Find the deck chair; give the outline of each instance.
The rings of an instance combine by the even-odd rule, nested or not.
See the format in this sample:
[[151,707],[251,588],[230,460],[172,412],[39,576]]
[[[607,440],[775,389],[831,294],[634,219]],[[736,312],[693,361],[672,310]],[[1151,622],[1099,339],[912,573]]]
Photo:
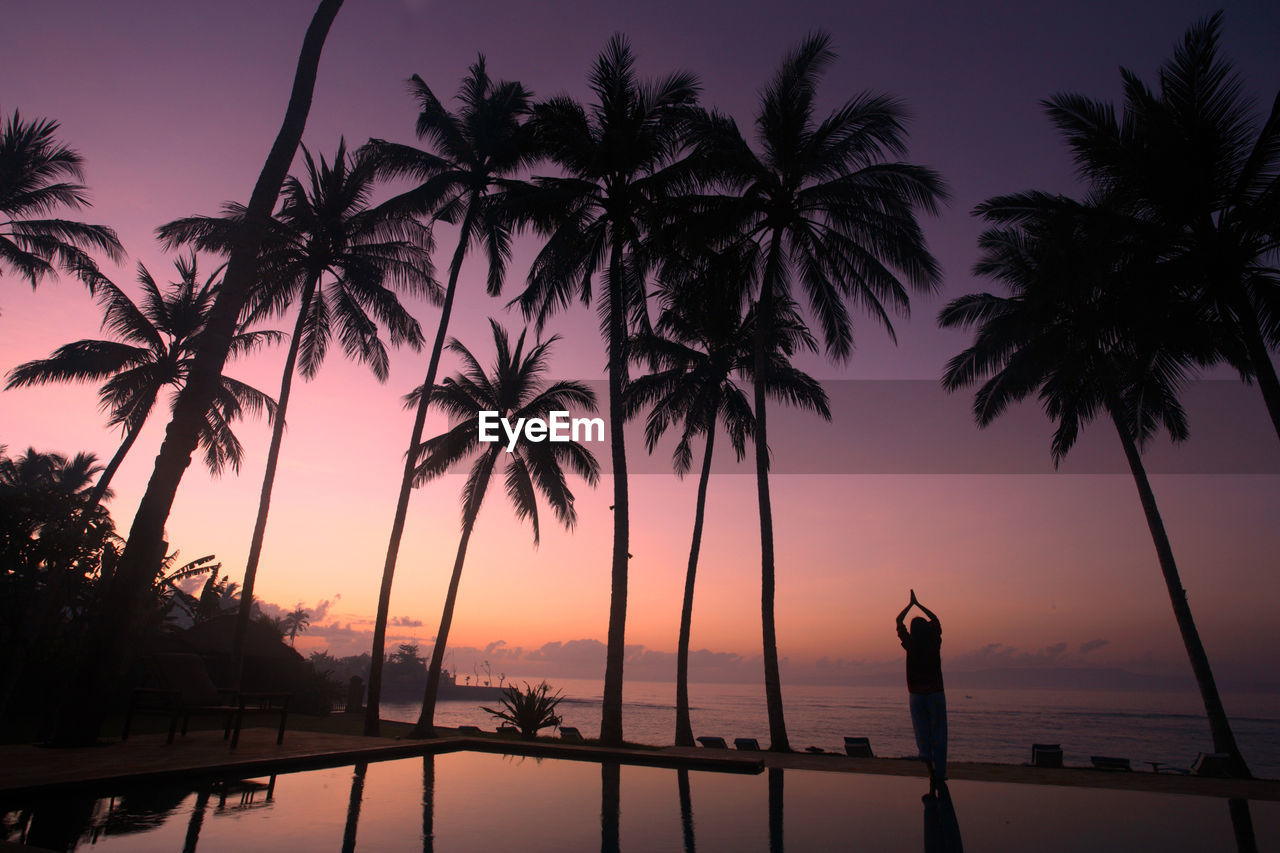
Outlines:
[[739,750],[754,751],[760,751],[760,746],[757,738],[735,738],[734,743],[735,748]]
[[716,736],[700,736],[695,739],[705,748],[727,749],[728,747],[724,738]]
[[1060,744],[1047,744],[1033,743],[1031,766],[1046,768],[1063,768],[1063,751]]
[[521,731],[518,727],[508,724],[504,724],[498,727],[497,732],[499,735],[506,736],[513,736],[518,737],[521,735]]
[[845,736],[844,741],[845,751],[847,755],[851,757],[870,758],[874,757],[868,737],[855,737]]
[[479,734],[483,731],[480,727],[473,725],[461,725],[457,727],[457,731],[461,734]]
[[1132,771],[1129,758],[1120,758],[1104,756],[1091,756],[1090,760],[1094,768],[1103,770],[1114,771]]
[[561,726],[559,730],[560,732],[560,740],[573,743],[584,743],[585,741],[580,731],[577,727],[569,726]]
[[224,719],[224,739],[230,739],[230,749],[237,747],[244,716],[252,712],[279,716],[279,723],[276,744],[283,742],[291,693],[243,692],[215,687],[202,658],[193,654],[158,654],[144,661],[151,681],[158,686],[136,688],[131,698],[122,733],[122,740],[128,740],[134,714],[167,715],[170,721],[166,743],[172,744],[180,720],[182,735],[187,735],[190,718],[195,715],[218,716]]
[[1229,762],[1230,755],[1223,753],[1206,753],[1200,752],[1190,768],[1168,767],[1169,771],[1177,774],[1224,778],[1230,777]]

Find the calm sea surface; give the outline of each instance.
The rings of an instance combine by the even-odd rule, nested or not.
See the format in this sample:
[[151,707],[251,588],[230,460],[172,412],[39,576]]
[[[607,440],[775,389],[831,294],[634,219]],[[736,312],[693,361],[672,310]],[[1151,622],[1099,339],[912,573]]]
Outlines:
[[[1128,757],[1141,770],[1149,760],[1188,768],[1198,752],[1214,751],[1199,695],[1194,692],[1160,691],[1007,689],[954,689],[947,692],[950,759],[958,761],[1028,762],[1033,742],[1061,743],[1067,764],[1088,764],[1091,755]],[[793,750],[813,746],[841,752],[844,735],[868,736],[877,756],[914,756],[915,750],[905,690],[896,688],[784,686],[786,721]],[[694,736],[755,737],[768,746],[768,727],[762,687],[754,685],[697,684],[690,687]],[[1236,737],[1255,775],[1280,779],[1280,693],[1243,693],[1223,695]],[[640,681],[625,685],[624,736],[634,742],[666,746],[674,741],[674,684]],[[578,726],[588,737],[599,733],[602,689],[599,681],[560,679],[551,682],[567,697],[560,708],[565,725]],[[440,725],[475,724],[491,730],[496,724],[476,703],[451,701],[439,704],[436,719]],[[416,721],[419,704],[384,704],[383,718]]]

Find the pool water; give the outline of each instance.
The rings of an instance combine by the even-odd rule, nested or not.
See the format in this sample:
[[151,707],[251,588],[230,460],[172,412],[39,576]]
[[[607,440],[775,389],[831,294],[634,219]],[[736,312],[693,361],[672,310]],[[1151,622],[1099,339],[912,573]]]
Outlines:
[[1280,850],[1280,803],[1048,786],[952,781],[949,798],[922,800],[925,784],[920,778],[794,770],[738,775],[462,752],[189,786],[151,786],[119,791],[112,797],[66,796],[0,804],[0,838],[52,850],[141,851],[364,850],[513,851],[825,851],[829,850],[912,851],[1036,851],[1247,850],[1250,831],[1259,850]]

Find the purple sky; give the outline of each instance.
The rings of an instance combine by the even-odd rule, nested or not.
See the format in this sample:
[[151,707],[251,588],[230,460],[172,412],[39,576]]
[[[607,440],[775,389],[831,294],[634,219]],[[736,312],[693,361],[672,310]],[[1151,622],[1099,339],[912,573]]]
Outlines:
[[[1149,78],[1190,23],[1217,7],[1183,2],[1057,4],[597,3],[569,4],[346,1],[326,47],[305,143],[328,156],[343,133],[353,146],[372,136],[410,142],[415,112],[403,80],[417,72],[444,98],[480,51],[494,76],[520,79],[539,95],[586,95],[585,71],[613,31],[629,35],[645,76],[685,67],[701,75],[705,101],[749,124],[758,91],[787,49],[816,27],[831,32],[840,57],[820,89],[826,108],[863,89],[892,92],[911,107],[911,159],[939,169],[952,187],[951,208],[925,227],[946,274],[942,294],[916,302],[894,348],[874,325],[856,317],[856,357],[843,367],[812,359],[805,366],[822,379],[934,379],[967,337],[937,330],[932,318],[948,299],[984,286],[970,277],[979,225],[967,212],[986,196],[1030,188],[1073,192],[1069,158],[1037,104],[1058,90],[1116,99],[1121,64]],[[1123,477],[993,477],[963,459],[961,477],[855,476],[946,473],[947,467],[852,468],[827,477],[782,477],[777,488],[780,551],[780,630],[783,653],[808,662],[821,656],[878,661],[898,655],[888,624],[910,585],[931,590],[939,612],[954,614],[948,649],[954,656],[1002,643],[1026,652],[1109,639],[1095,654],[1114,664],[1185,666],[1132,485]],[[161,279],[173,269],[151,236],[156,225],[247,196],[282,114],[311,2],[73,3],[10,4],[0,34],[0,110],[58,119],[62,138],[84,154],[95,207],[83,218],[117,228],[131,259],[108,274],[128,287],[140,259]],[[258,591],[270,602],[331,602],[312,637],[365,637],[394,495],[396,465],[410,425],[396,398],[422,379],[424,358],[399,352],[386,387],[334,354],[315,383],[297,383]],[[1211,657],[1238,674],[1276,665],[1277,629],[1269,614],[1247,602],[1275,598],[1277,456],[1260,402],[1246,396],[1222,421],[1244,421],[1264,475],[1156,478]],[[552,532],[537,553],[496,494],[483,515],[454,632],[462,643],[523,645],[604,637],[609,489],[580,492],[583,521],[574,537]],[[750,478],[732,476],[711,494],[733,510],[712,508],[694,645],[745,655],[758,655],[758,558]],[[656,475],[637,479],[634,535],[653,560],[638,558],[628,639],[658,650],[674,648],[676,599],[690,523],[693,483]],[[251,455],[241,476],[212,482],[193,464],[170,520],[170,539],[190,557],[215,550],[234,580],[241,575],[267,436],[252,422],[238,429]],[[457,487],[449,479],[416,495],[392,613],[426,625],[403,635],[431,638],[456,535]],[[96,309],[76,282],[47,282],[35,293],[7,275],[0,282],[0,369],[47,354],[63,341],[98,335]],[[90,389],[75,387],[0,394],[0,444],[110,454],[118,439],[101,428]],[[1223,44],[1256,97],[1269,103],[1276,89],[1280,10],[1266,3],[1227,6]],[[920,408],[892,406],[830,427],[829,442],[856,433],[871,459],[910,456],[904,424],[928,447],[932,411],[961,420],[967,400],[938,395]],[[578,309],[552,323],[565,337],[555,361],[561,375],[598,379],[604,360],[594,313]],[[484,269],[468,264],[451,333],[487,353],[487,316],[519,323],[474,287]],[[118,478],[114,515],[126,530],[164,426],[156,418]],[[274,393],[284,350],[228,370]],[[997,425],[991,437],[961,436],[954,453],[989,454],[1029,434]],[[521,242],[506,287],[514,297],[537,244]],[[1030,451],[1048,463],[1047,431],[1029,407]],[[1211,423],[1196,432],[1237,446],[1236,433]],[[827,583],[850,608],[813,605]],[[431,335],[437,313],[421,303],[410,305]],[[516,579],[501,573],[513,555],[526,570]],[[520,604],[539,594],[546,602],[532,615]],[[1101,425],[1090,441],[1114,441]]]

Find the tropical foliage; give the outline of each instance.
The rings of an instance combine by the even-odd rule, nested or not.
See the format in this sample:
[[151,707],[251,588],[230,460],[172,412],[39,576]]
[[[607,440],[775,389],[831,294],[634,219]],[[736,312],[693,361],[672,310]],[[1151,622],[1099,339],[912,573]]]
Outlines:
[[565,470],[570,471],[594,486],[599,478],[599,465],[589,450],[577,441],[521,441],[508,450],[500,441],[487,441],[481,436],[480,413],[493,412],[513,423],[537,419],[549,423],[553,412],[594,412],[596,396],[585,384],[571,381],[545,382],[551,346],[559,339],[554,336],[525,350],[524,331],[513,346],[505,330],[496,321],[490,320],[497,355],[492,373],[487,373],[472,353],[456,339],[449,346],[462,362],[463,370],[432,390],[431,399],[448,414],[453,425],[448,432],[424,442],[416,475],[419,484],[440,476],[469,456],[476,453],[462,490],[462,531],[429,668],[423,704],[415,731],[418,736],[432,736],[436,698],[468,545],[491,478],[501,461],[506,492],[519,519],[530,521],[535,547],[540,543],[540,530],[537,495],[541,494],[557,519],[567,530],[575,526],[577,515]]
[[575,302],[592,303],[594,281],[600,284],[595,300],[606,344],[614,530],[601,740],[612,745],[622,742],[622,688],[630,531],[628,484],[624,431],[625,411],[624,391],[628,380],[627,340],[630,329],[648,326],[646,276],[650,262],[645,240],[659,221],[659,210],[688,182],[688,166],[679,157],[683,147],[685,118],[699,91],[695,76],[681,71],[655,81],[644,81],[636,74],[634,53],[621,34],[612,37],[588,77],[595,102],[587,107],[566,96],[557,96],[534,107],[534,127],[549,159],[563,170],[564,177],[536,177],[527,192],[510,192],[510,202],[521,221],[531,223],[547,240],[528,273],[527,286],[518,299],[522,311],[541,328],[551,315]]
[[843,362],[852,353],[853,337],[849,308],[852,303],[869,312],[893,338],[891,312],[907,313],[911,289],[927,294],[937,287],[941,272],[926,246],[916,213],[935,213],[946,192],[941,178],[932,170],[896,160],[906,152],[905,110],[900,102],[870,92],[854,96],[820,120],[816,114],[818,83],[835,58],[828,35],[815,33],[790,52],[761,93],[755,124],[759,150],[753,150],[731,118],[708,112],[691,121],[691,139],[704,180],[722,189],[723,195],[702,200],[706,233],[728,228],[725,240],[750,242],[759,251],[753,387],[756,468],[762,555],[762,619],[766,699],[772,750],[789,750],[782,700],[774,610],[776,568],[769,477],[766,369],[779,314],[793,300],[804,305],[817,321],[828,356]]
[[[435,153],[379,140],[370,141],[370,149],[383,174],[420,180],[420,185],[396,198],[392,204],[414,214],[431,214],[435,220],[459,226],[458,242],[451,261],[440,317],[422,388],[434,388],[463,262],[473,244],[483,244],[488,265],[487,289],[491,296],[500,294],[510,253],[512,233],[502,188],[514,174],[533,163],[537,149],[527,119],[531,95],[519,82],[495,81],[489,77],[483,55],[470,68],[455,97],[461,106],[457,113],[450,112],[418,75],[410,79],[410,91],[420,104],[416,135],[430,143]],[[365,734],[378,735],[383,655],[392,588],[430,397],[424,393],[419,399],[406,455],[384,567],[374,630]]]
[[558,690],[553,693],[549,684],[544,681],[533,687],[526,682],[523,691],[512,684],[504,688],[499,708],[495,710],[488,707],[481,708],[496,718],[504,721],[519,729],[522,739],[534,740],[541,729],[558,726],[561,718],[555,713],[564,695]]
[[1202,360],[1213,352],[1201,318],[1186,301],[1166,298],[1161,262],[1143,238],[1144,228],[1105,203],[1081,204],[1060,197],[1026,194],[990,199],[977,212],[994,225],[979,238],[983,254],[975,271],[1004,283],[1010,295],[972,294],[951,302],[940,314],[941,325],[975,329],[974,343],[949,363],[942,383],[950,390],[977,385],[973,411],[980,426],[987,426],[1010,405],[1035,394],[1056,426],[1051,447],[1055,466],[1074,445],[1082,428],[1097,416],[1112,421],[1138,489],[1177,623],[1202,695],[1216,750],[1230,755],[1235,775],[1250,775],[1231,731],[1141,456],[1141,447],[1161,429],[1177,441],[1188,437],[1188,423],[1177,394],[1196,362],[1192,355],[1198,341]]
[[[48,358],[25,363],[11,370],[6,389],[59,382],[105,381],[99,391],[100,406],[108,415],[108,425],[121,427],[125,438],[99,477],[85,504],[90,512],[108,493],[110,482],[133,445],[165,387],[181,389],[189,374],[194,354],[216,292],[221,266],[201,282],[196,256],[175,260],[179,279],[162,289],[142,263],[138,267],[138,280],[142,290],[141,306],[105,277],[98,280],[98,297],[103,309],[102,326],[113,334],[114,340],[80,340],[61,347]],[[217,476],[226,466],[237,472],[243,458],[243,450],[230,425],[245,412],[276,417],[276,403],[268,395],[234,378],[224,376],[198,437],[207,467]],[[273,331],[247,331],[242,323],[232,342],[233,353],[246,356],[281,336]]]
[[99,252],[116,262],[125,254],[114,231],[108,227],[49,217],[61,208],[82,209],[89,206],[87,188],[78,182],[84,179],[83,159],[77,152],[57,140],[58,122],[46,119],[24,121],[16,110],[0,128],[0,271],[7,270],[28,280],[33,288],[45,277],[60,269],[79,278],[93,291],[102,277],[91,253]]
[[[638,335],[631,341],[631,356],[646,363],[649,370],[629,383],[627,397],[630,414],[647,407],[645,439],[651,454],[667,429],[680,421],[680,437],[673,451],[673,467],[681,478],[692,468],[694,438],[704,434],[705,442],[684,591],[677,650],[675,742],[679,746],[695,746],[689,709],[688,666],[694,592],[716,432],[723,427],[740,462],[746,453],[746,442],[754,436],[754,420],[747,395],[737,382],[754,376],[755,314],[742,314],[752,279],[751,252],[727,251],[707,254],[696,262],[677,256],[666,264],[658,293],[663,308],[654,332]],[[829,419],[826,395],[815,380],[791,366],[787,358],[800,350],[816,351],[817,344],[789,304],[776,319],[766,382],[768,392],[775,400],[815,411]]]

